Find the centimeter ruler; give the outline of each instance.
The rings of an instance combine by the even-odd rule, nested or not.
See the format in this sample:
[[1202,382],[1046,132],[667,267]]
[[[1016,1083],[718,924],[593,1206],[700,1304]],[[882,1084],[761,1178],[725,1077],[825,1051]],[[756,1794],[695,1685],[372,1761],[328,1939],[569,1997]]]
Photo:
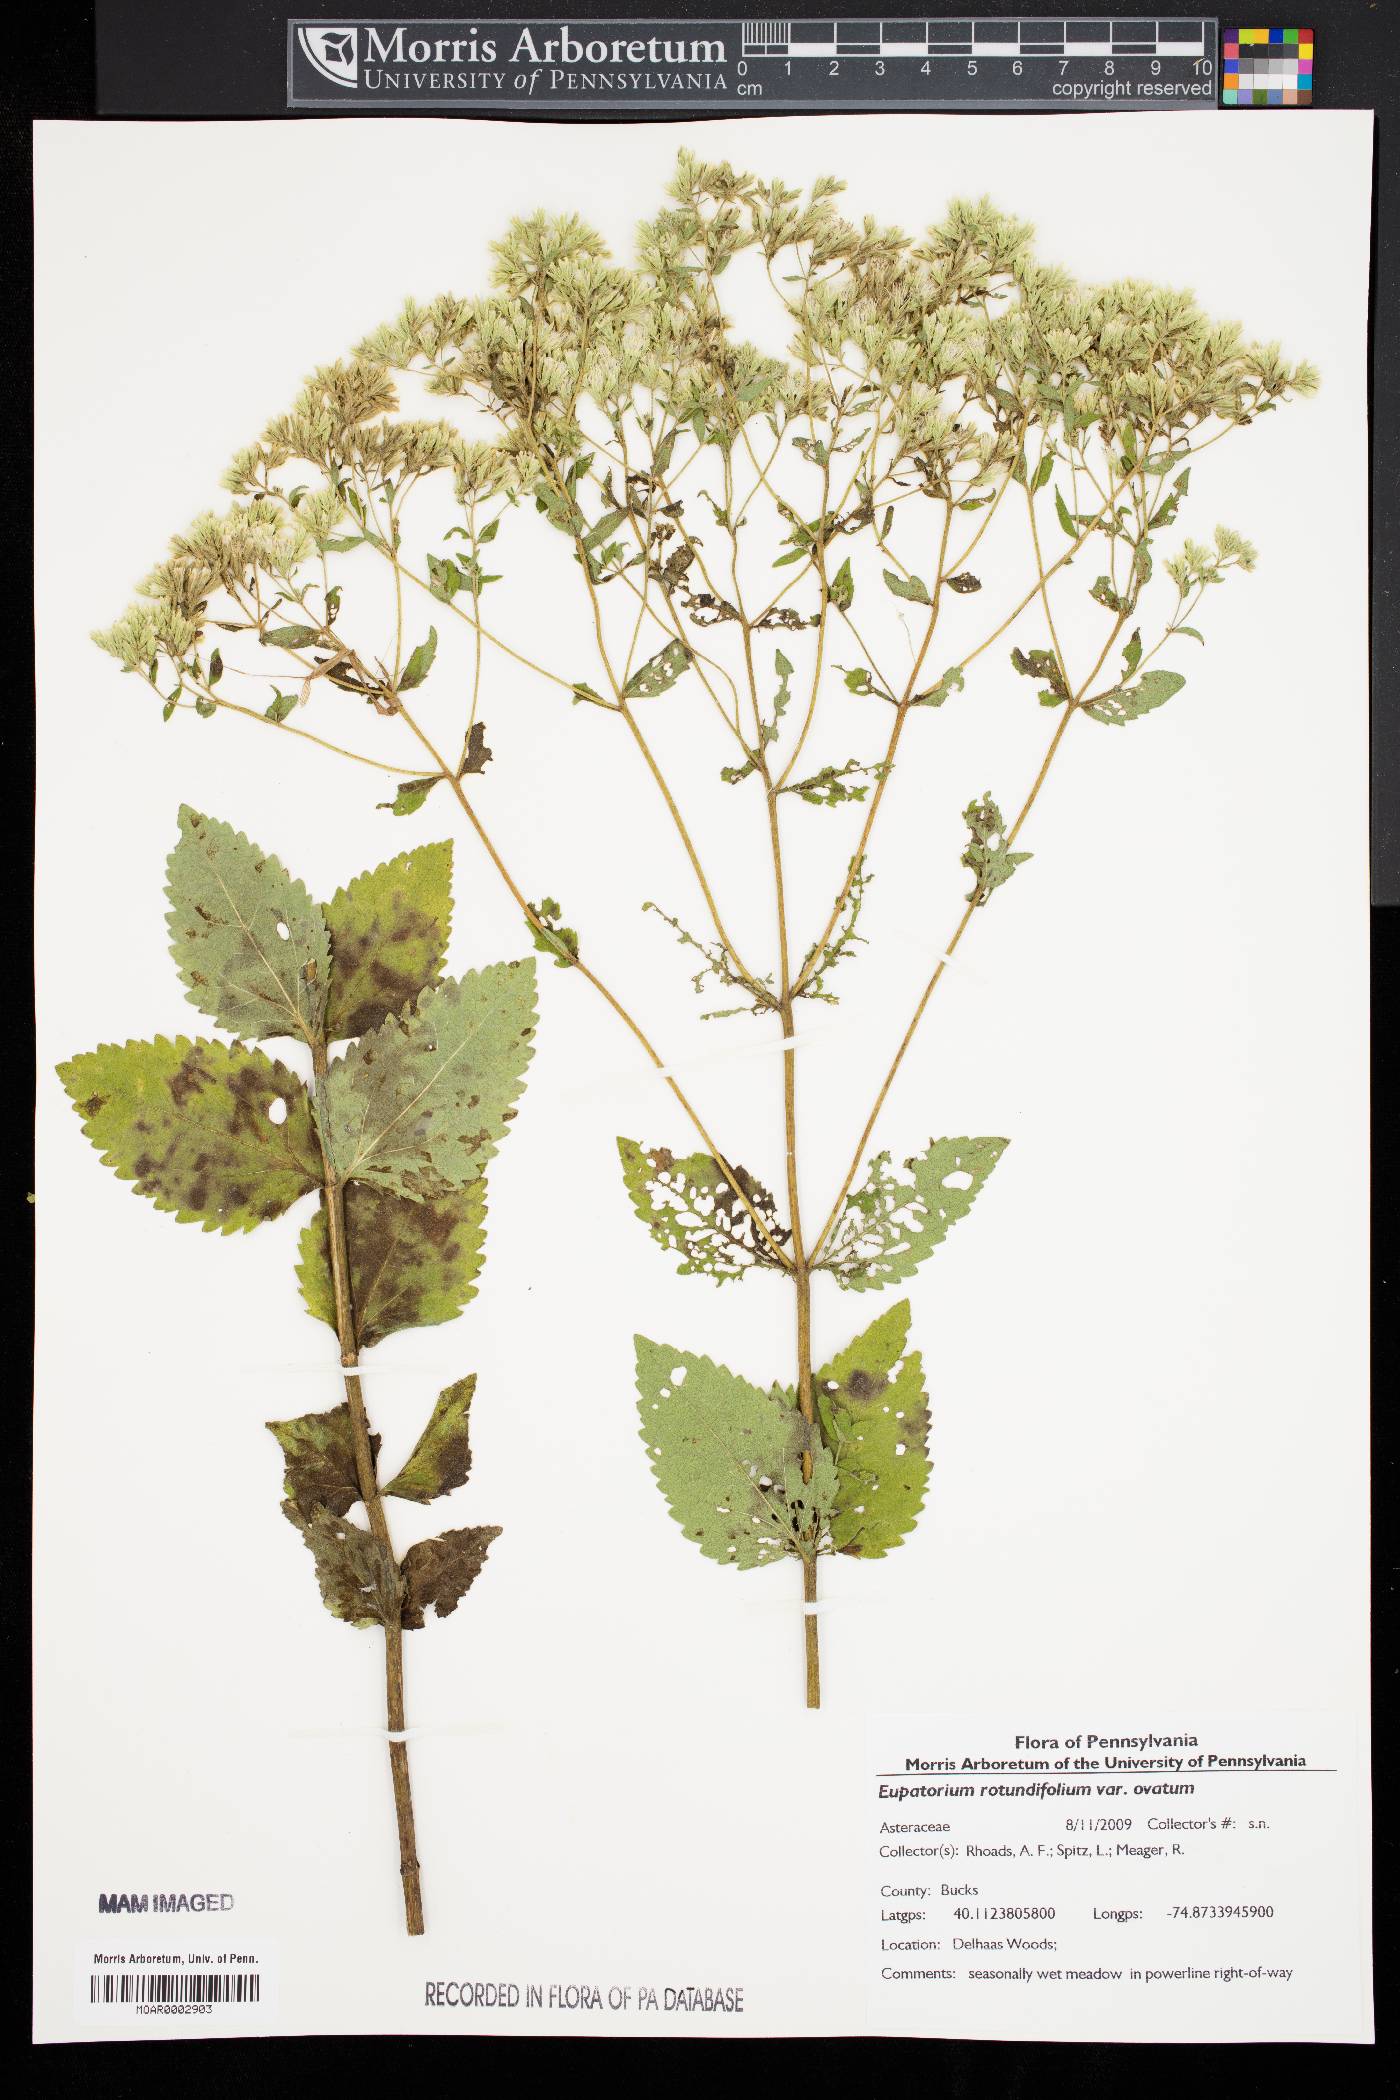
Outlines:
[[869,20],[451,20],[320,16],[288,20],[288,108],[348,112],[398,108],[639,114],[768,113],[802,110],[1060,110],[1201,108],[1219,101],[1219,38],[1216,18],[1140,17]]

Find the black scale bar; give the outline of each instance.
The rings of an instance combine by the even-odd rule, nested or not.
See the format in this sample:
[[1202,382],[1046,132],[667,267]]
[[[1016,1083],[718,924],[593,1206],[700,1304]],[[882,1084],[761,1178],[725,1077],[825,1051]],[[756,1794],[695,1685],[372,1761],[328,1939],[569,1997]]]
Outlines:
[[743,48],[745,57],[958,57],[1204,57],[1211,54],[1206,21],[1201,18],[1082,18],[989,20],[968,18],[960,20],[744,22]]

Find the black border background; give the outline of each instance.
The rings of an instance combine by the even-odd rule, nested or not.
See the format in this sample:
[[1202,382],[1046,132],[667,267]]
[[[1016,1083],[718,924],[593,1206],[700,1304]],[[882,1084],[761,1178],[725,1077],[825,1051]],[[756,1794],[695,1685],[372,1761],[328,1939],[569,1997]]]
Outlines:
[[[371,2085],[388,2100],[428,2100],[434,2086],[532,2072],[561,2085],[608,2072],[621,2053],[632,2078],[663,2078],[675,2093],[716,2084],[873,2088],[907,2080],[953,2100],[1032,2100],[1064,2092],[1081,2100],[1162,2091],[1273,2098],[1280,2084],[1301,2078],[1325,2093],[1395,2091],[1399,2083],[1391,1986],[1400,1940],[1393,1777],[1400,1740],[1394,1696],[1400,1441],[1390,1400],[1400,1387],[1400,1232],[1392,1180],[1398,1117],[1388,1088],[1400,973],[1400,893],[1400,251],[1400,7],[1392,0],[1249,0],[1216,13],[1317,29],[1316,105],[1377,112],[1371,366],[1372,492],[1374,1227],[1374,1518],[1377,2048],[1312,2045],[1077,2045],[885,2040],[610,2041],[602,2038],[398,2037],[58,2045],[29,2045],[29,1969],[17,1950],[0,1971],[0,1997],[15,2070],[30,2091],[127,2096],[169,2088],[217,2098],[337,2082],[351,2100]],[[22,490],[31,472],[32,339],[24,317],[32,308],[31,121],[97,115],[97,51],[139,51],[146,116],[285,114],[285,16],[309,0],[50,0],[21,20],[10,11],[0,61],[0,282],[7,295],[6,356],[15,410],[0,423],[5,485]],[[23,1888],[28,1870],[29,1751],[16,1707],[27,1653],[29,1490],[15,1429],[10,1430],[0,1542],[0,1672],[11,1697],[4,1736],[12,1810],[0,1819],[0,1861],[11,1889]],[[3,841],[14,899],[24,894],[32,867],[31,711],[22,688],[0,712],[0,746],[11,773]],[[27,1229],[33,1153],[22,1116],[1,1137],[9,1214]],[[1297,1131],[1299,1207],[1326,1214],[1326,1130]],[[31,1337],[23,1255],[14,1257],[1,1295],[14,1366],[24,1362]],[[584,0],[564,17],[712,17],[716,3],[632,8],[616,0]],[[752,1900],[774,1900],[774,1932],[820,1937],[819,1909],[790,1909],[758,1882]],[[979,0],[964,11],[982,17],[1088,13],[1087,5],[1015,7]],[[33,633],[24,574],[13,587],[10,632],[22,652]],[[464,11],[477,21],[520,13],[521,0]],[[1307,121],[1303,112],[1248,111],[1239,122]],[[12,910],[12,976],[22,981],[26,960]],[[421,6],[377,0],[380,14],[418,14]],[[1328,297],[1326,255],[1317,255],[1318,300]],[[1307,998],[1306,958],[1299,957],[1298,996]],[[1317,707],[1339,704],[1322,690]]]

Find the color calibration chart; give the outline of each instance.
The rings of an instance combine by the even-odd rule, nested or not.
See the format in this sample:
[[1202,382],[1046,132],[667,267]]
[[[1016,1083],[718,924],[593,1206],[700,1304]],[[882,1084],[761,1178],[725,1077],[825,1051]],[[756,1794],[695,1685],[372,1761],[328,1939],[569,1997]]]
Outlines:
[[1224,27],[1222,34],[1221,101],[1227,107],[1280,107],[1309,105],[1312,101],[1314,36],[1310,28]]

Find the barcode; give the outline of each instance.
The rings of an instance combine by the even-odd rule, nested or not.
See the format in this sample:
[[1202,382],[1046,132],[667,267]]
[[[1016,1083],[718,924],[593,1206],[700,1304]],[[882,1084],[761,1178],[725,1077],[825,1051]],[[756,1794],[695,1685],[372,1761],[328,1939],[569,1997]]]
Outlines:
[[259,2003],[261,1977],[255,1973],[149,1972],[93,1974],[89,1979],[89,2004],[96,2005],[190,2004],[221,2004],[250,2005]]

